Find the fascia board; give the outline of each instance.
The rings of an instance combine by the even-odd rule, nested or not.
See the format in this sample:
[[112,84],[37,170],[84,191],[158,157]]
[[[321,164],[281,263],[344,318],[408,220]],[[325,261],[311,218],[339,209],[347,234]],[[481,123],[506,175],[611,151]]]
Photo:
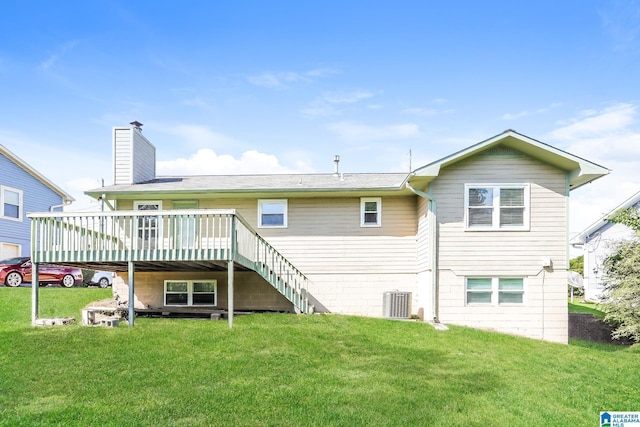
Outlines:
[[571,240],[572,244],[581,244],[585,243],[587,238],[592,235],[603,227],[608,224],[607,218],[615,212],[621,209],[626,209],[630,207],[634,206],[640,202],[640,192],[638,192],[610,211],[606,214],[602,216],[596,221],[590,225]]

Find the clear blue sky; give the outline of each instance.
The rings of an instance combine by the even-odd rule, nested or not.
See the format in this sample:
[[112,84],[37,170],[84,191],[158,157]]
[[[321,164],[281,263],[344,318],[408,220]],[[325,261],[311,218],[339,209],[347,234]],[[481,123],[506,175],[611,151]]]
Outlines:
[[343,172],[393,172],[409,170],[409,150],[413,151],[413,168],[495,135],[510,128],[612,169],[612,174],[573,194],[571,231],[579,231],[640,189],[640,128],[638,118],[640,67],[640,1],[632,1],[347,1],[136,1],[132,0],[32,1],[6,0],[0,4],[0,142],[79,200],[75,207],[84,209],[89,203],[81,191],[112,182],[110,128],[138,120],[144,123],[143,133],[157,146],[160,174],[204,173],[331,172],[334,154],[341,154]]

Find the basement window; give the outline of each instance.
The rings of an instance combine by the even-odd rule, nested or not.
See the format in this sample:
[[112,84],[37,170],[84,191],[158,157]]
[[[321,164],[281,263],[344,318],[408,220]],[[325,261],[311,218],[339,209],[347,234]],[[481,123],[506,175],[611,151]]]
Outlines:
[[169,306],[217,306],[217,280],[168,280],[164,282],[164,305]]
[[466,305],[517,305],[524,304],[524,278],[489,278],[485,277],[479,278],[469,278],[466,278]]

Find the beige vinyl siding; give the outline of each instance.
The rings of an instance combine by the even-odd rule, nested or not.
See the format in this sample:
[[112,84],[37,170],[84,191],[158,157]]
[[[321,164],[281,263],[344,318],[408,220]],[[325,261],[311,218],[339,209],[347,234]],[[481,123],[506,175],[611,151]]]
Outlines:
[[150,180],[155,178],[156,155],[155,148],[139,131],[133,130],[133,161],[134,163],[132,177],[134,183],[138,183]]
[[[498,152],[473,157],[446,169],[433,184],[433,190],[438,201],[439,251],[439,300],[440,320],[444,322],[494,330],[559,342],[567,342],[566,271],[567,220],[566,173],[519,153]],[[464,192],[466,183],[507,184],[530,184],[530,231],[475,231],[465,230]],[[525,302],[519,306],[465,305],[465,277],[523,277],[525,285]],[[541,260],[549,256],[554,264],[552,269],[543,269]]]
[[[199,207],[203,209],[236,209],[239,214],[266,239],[298,268],[306,274],[346,272],[357,273],[366,273],[377,272],[382,273],[409,272],[416,273],[416,197],[382,197],[382,227],[360,227],[360,198],[334,198],[328,199],[316,198],[288,199],[288,228],[257,228],[257,199],[240,199],[200,200]],[[124,210],[132,209],[134,201],[121,201],[118,206]],[[163,206],[172,206],[171,200],[162,200]]]
[[155,148],[140,132],[129,127],[113,128],[114,171],[114,184],[128,184],[144,182],[155,178]]
[[132,128],[113,128],[114,172],[114,184],[130,184],[132,181]]
[[[566,269],[566,181],[564,172],[524,156],[495,157],[479,156],[446,170],[434,184],[434,190],[438,203],[439,243],[439,269],[452,269],[459,274],[480,274],[494,272],[506,273],[525,270],[536,271],[540,269],[540,261],[543,256],[552,258],[555,268]],[[471,183],[530,183],[530,231],[475,231],[465,230],[464,184]]]
[[[199,208],[204,209],[236,209],[240,215],[291,262],[311,280],[310,293],[317,299],[316,310],[323,311],[378,316],[382,315],[383,292],[396,290],[416,292],[416,261],[417,204],[415,196],[401,197],[382,197],[382,227],[360,227],[360,198],[288,198],[288,228],[257,228],[258,199],[237,199],[199,200]],[[123,200],[118,203],[119,209],[127,210],[133,208],[133,201]],[[172,206],[171,200],[162,200],[163,206]]]

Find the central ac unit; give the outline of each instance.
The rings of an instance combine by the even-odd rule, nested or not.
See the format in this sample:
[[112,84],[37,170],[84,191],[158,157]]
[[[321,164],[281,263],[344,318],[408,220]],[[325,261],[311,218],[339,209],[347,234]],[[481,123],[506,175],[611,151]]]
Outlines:
[[410,318],[411,312],[411,292],[390,291],[388,292],[384,292],[383,301],[383,318],[402,319],[406,319]]

